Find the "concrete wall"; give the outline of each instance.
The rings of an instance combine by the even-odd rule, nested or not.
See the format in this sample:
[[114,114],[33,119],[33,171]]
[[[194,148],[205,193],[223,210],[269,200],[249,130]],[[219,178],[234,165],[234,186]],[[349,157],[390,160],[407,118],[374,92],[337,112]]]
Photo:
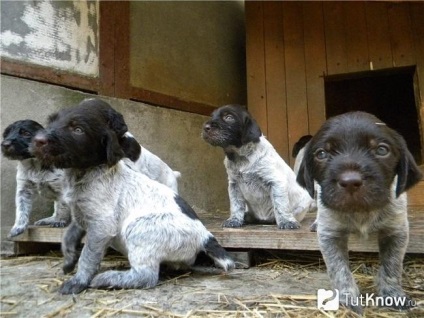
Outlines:
[[[209,212],[229,209],[227,190],[227,179],[223,163],[224,156],[222,150],[210,146],[203,141],[200,136],[202,124],[208,118],[204,116],[151,106],[136,102],[111,98],[102,98],[123,114],[130,130],[140,143],[167,162],[173,169],[178,170],[183,174],[179,186],[181,195],[192,205]],[[44,125],[48,115],[62,108],[74,105],[90,95],[60,87],[40,83],[1,75],[1,130],[14,121],[22,119],[33,119]],[[15,208],[14,198],[16,184],[15,180],[16,162],[1,158],[1,228],[2,250],[9,245],[5,240],[8,230],[14,224]],[[45,204],[42,199],[37,201],[30,221],[35,221],[52,213],[51,205]]]

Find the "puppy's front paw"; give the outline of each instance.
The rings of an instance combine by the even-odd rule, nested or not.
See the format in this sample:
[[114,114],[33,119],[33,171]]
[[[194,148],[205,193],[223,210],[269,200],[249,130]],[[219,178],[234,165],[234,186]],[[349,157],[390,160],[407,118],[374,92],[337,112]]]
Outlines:
[[300,223],[297,221],[284,221],[286,222],[281,222],[278,224],[278,228],[281,229],[290,229],[288,230],[295,229],[299,229],[300,227]]
[[236,219],[232,218],[228,218],[223,224],[223,227],[232,228],[238,228],[243,226],[243,221],[241,220]]
[[27,226],[14,226],[10,231],[7,237],[10,239],[11,238],[17,236],[21,234],[25,231],[26,227]]
[[57,221],[52,223],[51,226],[51,227],[60,228],[66,227],[68,224],[68,222],[61,220],[63,221]]
[[59,289],[59,293],[63,295],[73,294],[77,294],[88,288],[88,284],[87,283],[83,283],[79,281],[73,277],[69,280],[63,283]]
[[61,227],[65,227],[70,223],[64,220],[56,220],[56,218],[54,217],[49,217],[40,220],[34,223],[34,225],[38,226],[42,226]]

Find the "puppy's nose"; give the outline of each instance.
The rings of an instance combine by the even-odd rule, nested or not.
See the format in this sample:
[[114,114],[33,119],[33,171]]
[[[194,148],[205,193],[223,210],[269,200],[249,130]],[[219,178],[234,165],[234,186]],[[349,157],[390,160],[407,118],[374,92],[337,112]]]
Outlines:
[[350,192],[354,192],[356,191],[362,186],[363,182],[361,175],[361,174],[355,171],[346,171],[341,174],[338,181],[338,184],[343,188]]
[[34,143],[36,147],[41,147],[45,146],[48,142],[47,137],[42,135],[36,135],[33,139],[33,143]]
[[13,143],[9,140],[4,140],[1,144],[2,147],[6,149],[10,147],[12,144]]
[[205,124],[203,129],[207,132],[211,130],[211,125],[212,124],[208,123],[206,124]]

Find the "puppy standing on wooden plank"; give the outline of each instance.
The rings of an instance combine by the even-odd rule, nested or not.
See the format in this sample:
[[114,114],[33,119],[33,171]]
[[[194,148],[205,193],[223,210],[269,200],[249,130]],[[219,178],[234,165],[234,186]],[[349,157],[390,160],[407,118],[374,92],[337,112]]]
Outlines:
[[348,238],[350,233],[355,232],[365,237],[372,232],[377,232],[381,266],[377,280],[377,287],[380,298],[403,298],[406,302],[396,308],[401,309],[408,308],[411,303],[401,287],[402,265],[408,242],[407,196],[405,192],[419,181],[422,175],[407,147],[403,138],[373,115],[362,112],[351,112],[328,119],[306,147],[304,159],[300,168],[297,180],[313,197],[315,180],[318,184],[317,189],[318,210],[317,225],[319,245],[327,267],[327,271],[334,287],[339,290],[341,302],[358,313],[362,313],[362,308],[357,302],[360,292],[349,267],[348,250]]
[[[62,248],[65,259],[64,272],[72,271],[78,260],[78,269],[75,275],[61,286],[60,293],[65,294],[78,293],[90,286],[96,288],[143,288],[154,287],[158,281],[160,263],[183,264],[191,265],[200,251],[205,251],[216,263],[226,271],[234,268],[234,263],[212,234],[205,228],[189,205],[171,189],[151,179],[135,170],[134,165],[129,159],[120,160],[125,156],[118,140],[126,131],[127,127],[121,115],[111,108],[105,111],[104,107],[88,107],[81,105],[71,108],[65,109],[51,116],[46,130],[34,136],[32,152],[45,164],[65,169],[65,179],[68,183],[67,196],[71,206],[73,220],[63,237]],[[108,271],[95,275],[108,245],[128,256],[131,267],[129,271]],[[86,232],[86,241],[79,259],[75,251],[78,238]]]
[[226,156],[224,162],[227,171],[229,183],[228,190],[229,194],[231,215],[224,223],[223,227],[241,227],[245,221],[245,216],[252,217],[257,221],[276,222],[280,229],[296,229],[300,227],[300,222],[308,211],[314,208],[315,204],[306,191],[297,184],[295,174],[278,154],[273,147],[263,135],[258,125],[248,112],[242,106],[234,105],[226,105],[214,111],[210,120],[205,123],[203,127],[202,136],[205,141],[214,146],[218,146],[223,148]]
[[9,238],[14,237],[24,232],[28,226],[34,195],[37,191],[42,196],[48,199],[54,200],[54,213],[51,217],[45,218],[35,222],[35,225],[49,225],[55,227],[63,227],[70,223],[70,210],[68,206],[64,201],[62,197],[63,179],[63,171],[59,169],[49,168],[43,167],[40,161],[29,153],[29,146],[35,134],[43,129],[42,125],[32,120],[19,120],[9,125],[3,132],[3,140],[1,144],[1,148],[3,156],[9,159],[18,161],[16,179],[17,185],[15,199],[16,208],[15,215],[15,222],[11,230],[8,235]]

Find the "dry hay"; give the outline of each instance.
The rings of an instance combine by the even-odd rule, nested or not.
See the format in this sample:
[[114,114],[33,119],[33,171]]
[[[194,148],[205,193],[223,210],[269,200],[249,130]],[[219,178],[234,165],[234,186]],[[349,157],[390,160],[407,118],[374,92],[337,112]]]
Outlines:
[[[342,308],[335,312],[326,312],[316,308],[316,294],[294,295],[272,294],[254,297],[250,296],[242,297],[237,297],[227,294],[225,290],[213,290],[207,291],[194,288],[189,292],[194,299],[196,294],[208,292],[214,300],[203,304],[183,314],[170,311],[156,303],[144,303],[129,301],[128,295],[135,291],[123,290],[90,290],[72,298],[55,310],[47,313],[43,317],[49,318],[58,317],[65,317],[73,311],[77,302],[84,302],[86,313],[90,314],[92,318],[99,317],[210,317],[308,317],[358,317],[347,309]],[[300,277],[307,277],[313,272],[325,272],[325,266],[319,253],[309,252],[256,252],[256,267],[271,270],[275,278],[285,274]],[[365,308],[365,317],[387,318],[396,317],[424,317],[424,258],[418,255],[412,256],[408,255],[405,259],[403,285],[405,291],[417,301],[418,307],[408,312],[399,312],[386,308]],[[362,292],[375,292],[374,278],[379,266],[377,254],[352,254],[351,259],[351,267]],[[49,297],[37,306],[43,305],[55,299],[58,288],[66,277],[36,278],[30,281],[19,281],[20,284],[33,284]],[[18,266],[32,262],[39,261],[45,262],[52,268],[60,268],[62,259],[60,255],[51,254],[47,256],[39,256],[19,257],[0,261],[8,262],[8,266]],[[23,300],[2,295],[0,299],[2,312],[0,316],[5,317],[18,315],[17,309]],[[128,268],[128,263],[125,258],[113,255],[107,257],[102,264],[102,268]],[[160,285],[170,284],[174,285],[183,284],[191,275],[191,271],[186,273],[161,280]]]

